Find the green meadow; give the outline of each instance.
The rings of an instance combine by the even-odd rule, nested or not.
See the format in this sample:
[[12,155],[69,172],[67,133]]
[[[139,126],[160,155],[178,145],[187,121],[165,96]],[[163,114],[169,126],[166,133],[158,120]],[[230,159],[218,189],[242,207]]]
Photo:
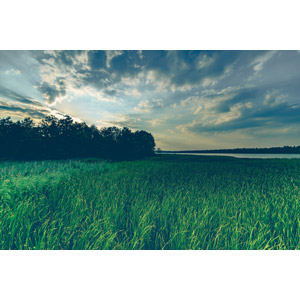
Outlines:
[[176,155],[157,155],[147,160],[119,162],[109,162],[95,159],[18,162],[4,161],[0,162],[0,249],[167,249],[300,249],[300,159],[240,159],[228,157]]

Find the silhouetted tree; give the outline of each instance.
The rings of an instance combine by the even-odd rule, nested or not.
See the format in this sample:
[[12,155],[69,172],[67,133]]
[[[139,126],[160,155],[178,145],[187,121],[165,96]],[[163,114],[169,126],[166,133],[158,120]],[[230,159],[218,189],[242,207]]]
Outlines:
[[153,137],[152,134],[149,133],[145,131],[141,130],[142,131],[137,131],[134,133],[135,141],[135,148],[134,146],[135,152],[135,156],[141,158],[153,155],[155,147],[155,142]]
[[142,158],[150,156],[154,154],[155,143],[152,135],[145,131],[139,131],[133,132],[128,128],[124,127],[122,129],[115,127],[102,128],[100,131],[95,125],[89,126],[83,122],[76,122],[69,116],[59,119],[54,116],[50,115],[36,125],[29,117],[21,121],[13,122],[10,118],[0,119],[0,158],[13,159],[60,159],[80,157],[97,157],[116,160],[128,160]]
[[6,157],[10,154],[11,154],[13,149],[14,133],[14,124],[10,117],[4,119],[0,119],[0,153],[1,157]]

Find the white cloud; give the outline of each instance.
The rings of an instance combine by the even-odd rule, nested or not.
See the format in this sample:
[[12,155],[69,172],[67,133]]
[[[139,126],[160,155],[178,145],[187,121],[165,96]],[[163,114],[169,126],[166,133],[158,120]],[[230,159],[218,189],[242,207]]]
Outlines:
[[[49,114],[54,116],[59,119],[63,119],[64,118],[66,114],[63,113],[56,110],[51,110],[51,112]],[[71,116],[71,118],[72,118],[74,122],[82,123],[83,121],[79,118]]]
[[154,127],[160,125],[165,121],[161,119],[154,119],[152,120],[146,121],[149,123]]
[[[199,126],[205,128],[205,127],[209,128],[218,127],[229,122],[240,119],[245,111],[253,109],[254,103],[250,101],[243,103],[237,103],[233,105],[228,105],[228,111],[220,112],[219,108],[221,104],[221,106],[229,100],[234,98],[238,94],[234,92],[228,94],[224,93],[225,94],[215,93],[214,98],[211,93],[210,96],[193,96],[189,97],[181,102],[181,106],[186,107],[197,117],[193,121],[187,124],[177,126],[176,128],[182,132],[187,133],[192,128]],[[233,91],[235,89],[231,88],[229,90]]]
[[117,50],[107,50],[106,52],[107,62],[106,60],[107,66],[107,67],[111,67],[110,66],[111,61],[114,57],[119,56],[123,54],[123,51]]
[[233,69],[235,63],[232,64],[228,66],[226,66],[223,73],[217,76],[213,77],[206,77],[202,79],[201,83],[203,87],[207,87],[216,85],[219,81],[229,76]]
[[152,105],[149,100],[141,100],[143,101],[139,102],[138,106],[133,109],[139,112],[145,112],[150,113],[153,107],[153,103]]
[[124,91],[124,94],[131,96],[141,96],[141,93],[136,89],[128,89]]
[[123,100],[124,99],[114,96],[110,96],[101,91],[89,86],[84,86],[80,88],[71,88],[70,87],[69,92],[75,96],[85,96],[83,97],[89,96],[93,98],[95,98],[99,101],[104,102],[109,102],[113,103],[122,102]]
[[[56,97],[54,102],[52,103],[48,101],[45,103],[50,107],[55,106],[57,104],[61,103],[66,100],[70,103],[73,98],[73,96],[66,95],[64,96],[58,96]],[[49,99],[48,95],[47,94],[43,94],[43,96],[45,99]]]
[[263,67],[266,62],[272,58],[277,51],[269,51],[257,57],[252,61],[250,65],[252,66],[254,71],[257,72],[259,72],[263,70]]
[[205,68],[209,66],[215,62],[216,58],[212,56],[210,57],[205,54],[203,54],[203,55],[199,57],[197,64],[197,68],[200,69],[201,69]]
[[106,120],[100,120],[96,121],[97,126],[98,128],[115,126],[120,128],[125,127],[132,128],[130,129],[135,129],[139,127],[139,124],[143,121],[139,118],[129,116],[131,115],[125,114],[114,114],[106,113]]
[[218,116],[215,116],[214,120],[203,125],[207,126],[214,125],[218,125],[232,121],[238,119],[242,116],[242,111],[241,111],[243,107],[247,107],[246,104],[239,103],[231,107],[229,112],[225,113],[218,114]]
[[156,71],[152,70],[150,71],[148,71],[146,75],[146,82],[145,80],[146,85],[154,85],[155,87],[155,91],[158,92],[165,92],[169,90],[171,86],[171,81],[170,77],[163,76],[162,74]]
[[4,73],[7,75],[20,75],[21,73],[21,71],[17,69],[9,69],[11,70],[6,70]]
[[150,101],[148,100],[144,100],[140,101],[138,105],[134,108],[135,111],[142,112],[150,113],[154,108],[162,108],[163,106],[163,101],[160,99],[154,99]]
[[191,96],[181,101],[181,106],[185,107],[186,105],[192,111],[196,114],[202,110],[207,111],[212,109],[219,105],[222,102],[224,102],[233,98],[236,94],[234,93],[225,94],[219,93],[214,93],[217,95],[213,97],[211,95],[210,97],[204,96]]
[[217,82],[217,80],[212,78],[207,77],[202,80],[202,85],[203,87],[212,86],[216,84]]
[[[140,74],[134,77],[122,77],[122,83],[124,83],[126,85],[131,87],[132,86],[138,86],[140,84],[141,78],[142,76],[143,78],[143,74],[141,72]],[[114,76],[114,74],[111,75]]]
[[273,107],[286,102],[285,98],[286,100],[287,95],[283,94],[280,93],[280,91],[273,89],[274,90],[267,91],[267,92],[263,101],[263,104],[266,105]]

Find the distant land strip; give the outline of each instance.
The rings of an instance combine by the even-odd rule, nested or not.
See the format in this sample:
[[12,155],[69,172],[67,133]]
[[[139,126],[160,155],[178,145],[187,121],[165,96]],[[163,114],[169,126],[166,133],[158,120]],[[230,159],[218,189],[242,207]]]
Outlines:
[[254,154],[300,154],[300,146],[284,146],[282,147],[260,148],[243,148],[227,149],[205,150],[191,150],[171,151],[157,150],[156,153],[233,153]]

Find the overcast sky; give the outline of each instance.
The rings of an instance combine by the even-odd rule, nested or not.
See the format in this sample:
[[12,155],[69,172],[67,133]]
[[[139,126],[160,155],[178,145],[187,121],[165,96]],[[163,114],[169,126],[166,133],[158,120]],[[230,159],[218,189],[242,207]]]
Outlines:
[[155,138],[157,146],[166,150],[212,149],[242,147],[267,147],[289,145],[300,145],[300,51],[0,51],[0,118],[10,116],[15,120],[30,116],[37,121],[50,113],[57,115],[68,114],[74,118],[100,127],[107,126],[126,126],[134,130],[141,129],[151,132]]

